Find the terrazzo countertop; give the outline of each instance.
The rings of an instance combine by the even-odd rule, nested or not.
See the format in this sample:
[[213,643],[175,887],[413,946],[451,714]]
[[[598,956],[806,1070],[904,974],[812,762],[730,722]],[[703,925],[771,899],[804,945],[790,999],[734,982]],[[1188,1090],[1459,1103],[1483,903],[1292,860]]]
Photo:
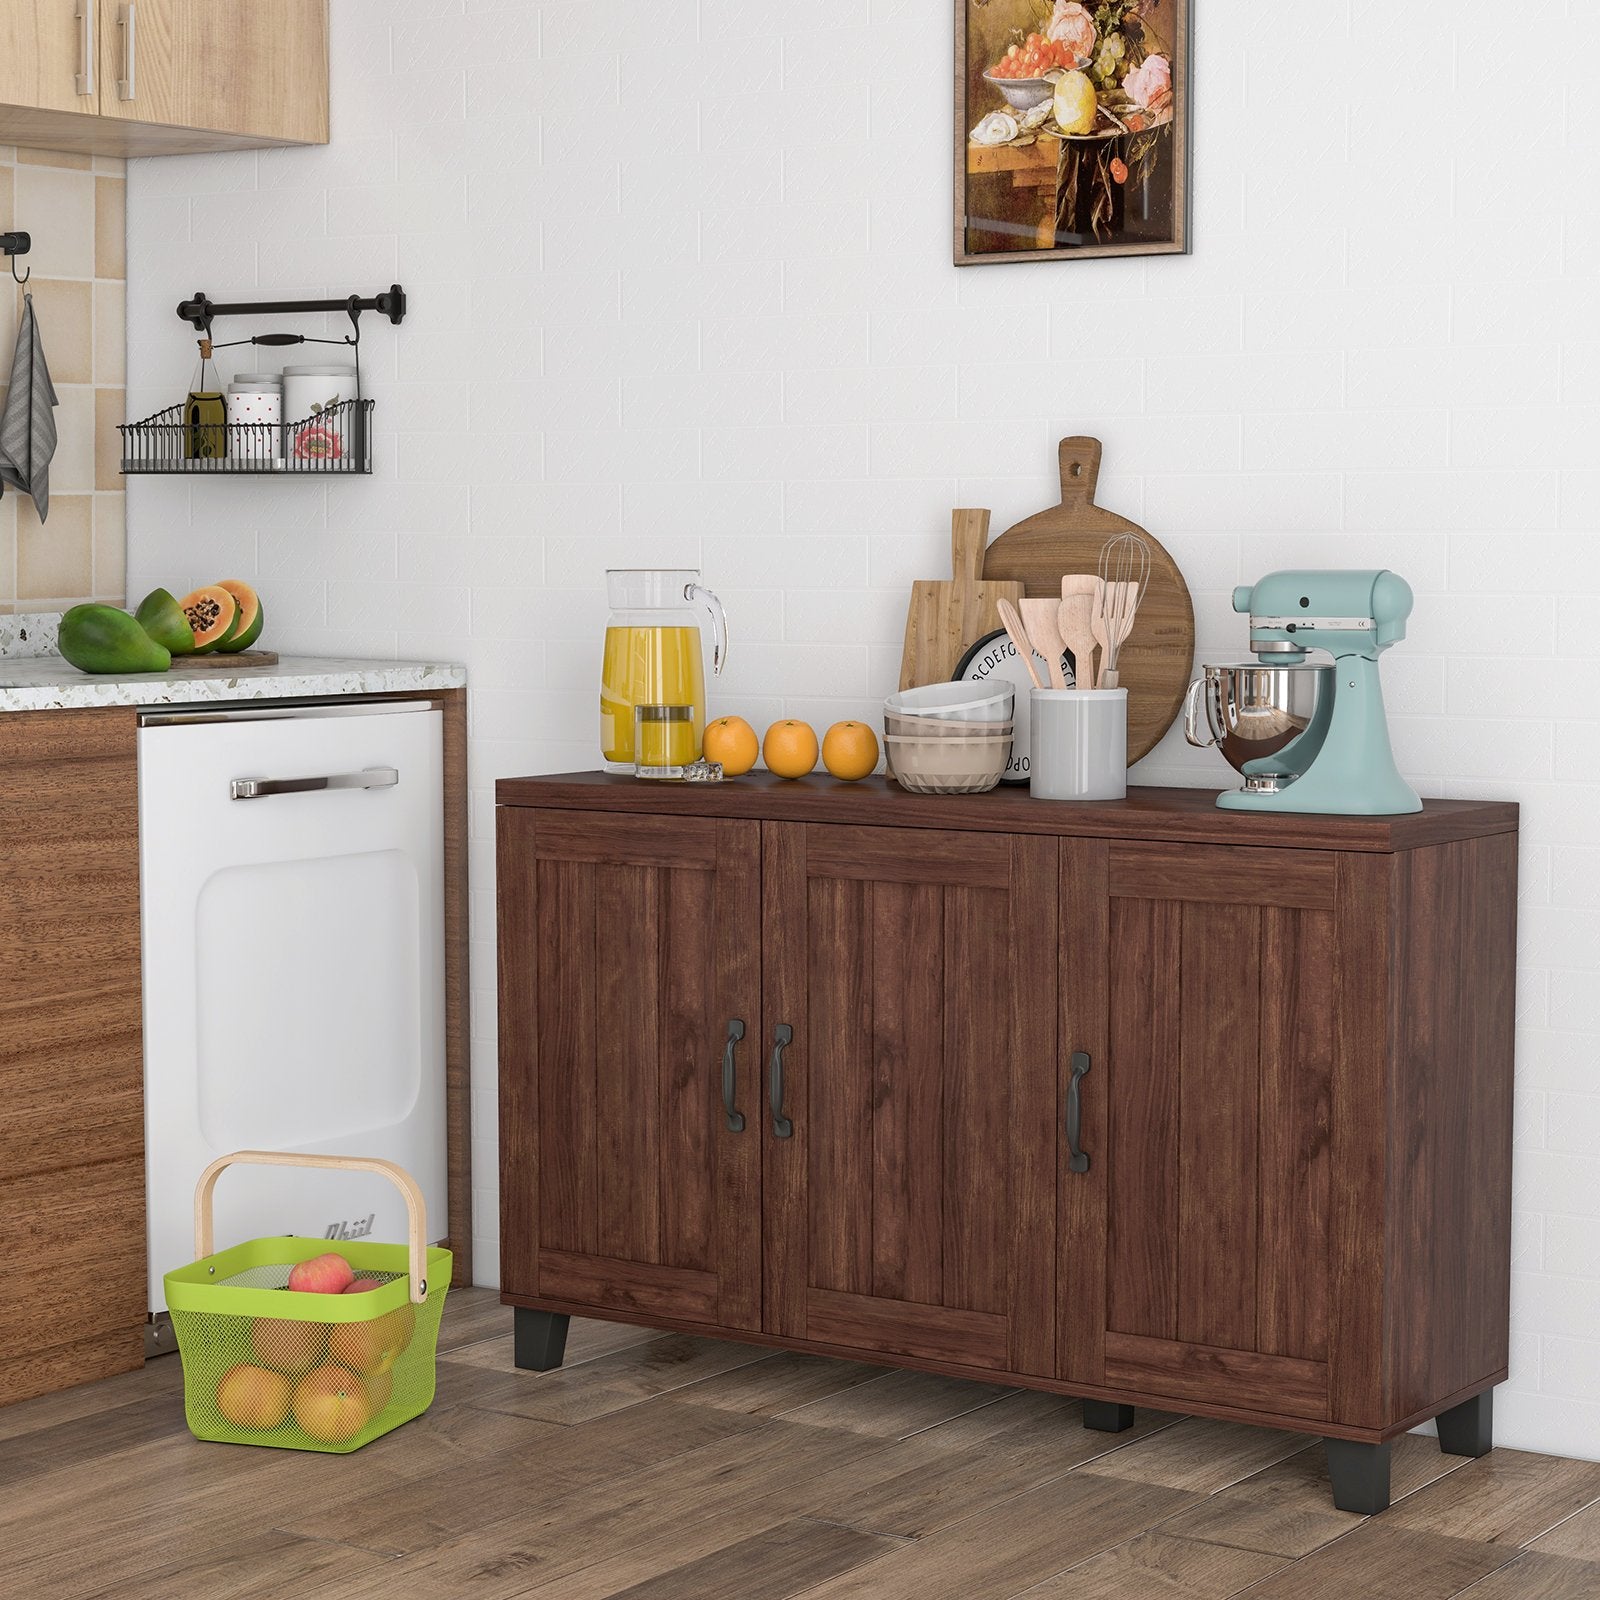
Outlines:
[[0,712],[112,706],[227,702],[410,692],[423,693],[465,686],[466,669],[458,664],[284,655],[275,666],[239,669],[175,665],[166,673],[90,675],[81,672],[54,652],[54,617],[0,618]]

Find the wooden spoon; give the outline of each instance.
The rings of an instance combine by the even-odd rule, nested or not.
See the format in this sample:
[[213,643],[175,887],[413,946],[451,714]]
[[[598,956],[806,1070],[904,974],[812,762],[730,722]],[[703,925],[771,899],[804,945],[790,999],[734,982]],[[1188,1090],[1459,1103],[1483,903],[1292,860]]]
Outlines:
[[1092,623],[1093,615],[1099,597],[1100,581],[1092,576],[1065,575],[1062,580],[1062,596],[1060,630],[1074,661],[1076,688],[1089,689],[1097,684],[1094,654],[1097,642]]
[[1021,602],[1021,612],[1029,638],[1034,648],[1045,660],[1050,676],[1052,687],[1059,690],[1067,687],[1061,658],[1066,647],[1060,631],[1060,602],[1052,599],[1038,599],[1024,598]]
[[1044,687],[1034,663],[1034,652],[1017,609],[1010,601],[1000,600],[997,605],[997,611],[1008,636],[1022,661],[1034,687],[1040,689]]

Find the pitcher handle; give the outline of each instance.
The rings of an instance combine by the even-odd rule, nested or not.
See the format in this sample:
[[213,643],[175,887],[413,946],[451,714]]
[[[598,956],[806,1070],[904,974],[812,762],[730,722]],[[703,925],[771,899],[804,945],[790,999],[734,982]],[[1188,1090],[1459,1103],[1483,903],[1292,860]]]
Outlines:
[[690,583],[685,590],[686,599],[699,602],[710,612],[712,620],[713,658],[713,675],[720,675],[726,662],[729,643],[727,621],[724,609],[719,599],[713,592],[701,585]]
[[1204,674],[1191,683],[1185,699],[1184,718],[1184,729],[1187,742],[1192,746],[1203,748],[1216,745],[1215,733],[1208,727],[1204,739],[1200,735],[1200,700],[1206,685],[1206,679]]

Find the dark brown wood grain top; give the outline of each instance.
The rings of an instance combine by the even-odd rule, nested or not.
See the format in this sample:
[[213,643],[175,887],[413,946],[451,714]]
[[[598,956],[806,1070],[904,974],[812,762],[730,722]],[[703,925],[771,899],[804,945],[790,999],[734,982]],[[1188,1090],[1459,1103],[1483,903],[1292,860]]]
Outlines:
[[883,777],[848,784],[821,774],[789,781],[761,771],[717,785],[658,783],[599,772],[499,779],[496,788],[499,805],[665,815],[940,829],[1388,853],[1517,830],[1519,809],[1514,802],[1429,799],[1422,812],[1405,816],[1371,817],[1224,812],[1215,806],[1216,790],[1134,787],[1121,802],[1064,802],[1035,799],[1024,787],[1004,787],[983,795],[923,796],[910,794]]

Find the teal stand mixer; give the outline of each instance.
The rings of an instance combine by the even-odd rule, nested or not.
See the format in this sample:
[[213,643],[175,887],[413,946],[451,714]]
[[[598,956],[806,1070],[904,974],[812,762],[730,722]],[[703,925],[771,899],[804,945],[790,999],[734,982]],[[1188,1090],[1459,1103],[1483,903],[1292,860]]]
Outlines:
[[[1256,662],[1206,668],[1189,690],[1184,729],[1191,745],[1216,747],[1245,778],[1244,788],[1220,794],[1217,804],[1224,809],[1261,812],[1391,815],[1421,811],[1422,801],[1397,770],[1390,744],[1379,675],[1380,653],[1404,638],[1414,599],[1410,585],[1390,571],[1285,571],[1234,590],[1234,611],[1250,615],[1250,646]],[[1308,659],[1312,650],[1332,656],[1332,662]]]

